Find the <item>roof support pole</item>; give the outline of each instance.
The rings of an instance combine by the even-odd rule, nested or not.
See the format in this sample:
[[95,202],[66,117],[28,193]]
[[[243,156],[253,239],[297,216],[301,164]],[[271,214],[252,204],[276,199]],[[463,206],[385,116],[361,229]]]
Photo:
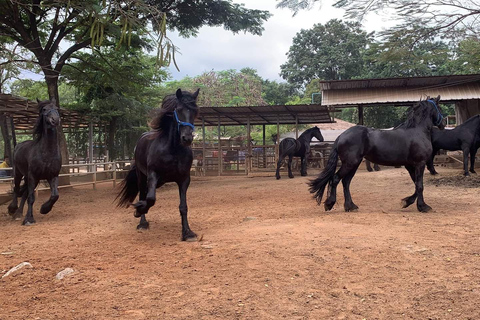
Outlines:
[[267,160],[266,153],[266,126],[264,123],[263,128],[263,168],[264,168],[268,167],[266,165]]
[[221,135],[220,120],[220,116],[218,116],[218,127],[217,125],[218,133],[218,175],[221,176],[222,172],[222,166],[223,168],[222,159],[222,154],[221,139]]
[[15,148],[17,144],[15,129],[14,120],[13,122],[13,117],[10,117],[10,121],[12,134],[13,147]]
[[358,106],[358,124],[360,125],[364,125],[364,113],[363,106]]
[[207,175],[206,174],[206,138],[205,125],[205,121],[203,117],[202,119],[202,142],[203,140],[202,147],[202,168],[203,174]]
[[279,130],[279,118],[277,115],[277,133],[276,137],[275,154],[275,164],[278,161],[279,157],[279,141],[280,137]]
[[252,168],[252,164],[251,162],[252,158],[251,131],[250,118],[248,118],[247,121],[247,145],[248,149],[246,157],[246,170],[247,175],[251,172]]
[[295,134],[297,140],[298,138],[298,115],[295,115]]
[[[89,163],[93,163],[93,134],[94,136],[93,129],[93,121],[94,120],[90,119],[89,126],[89,142],[88,157],[88,161]],[[93,166],[90,166],[89,169],[90,172],[93,172]]]

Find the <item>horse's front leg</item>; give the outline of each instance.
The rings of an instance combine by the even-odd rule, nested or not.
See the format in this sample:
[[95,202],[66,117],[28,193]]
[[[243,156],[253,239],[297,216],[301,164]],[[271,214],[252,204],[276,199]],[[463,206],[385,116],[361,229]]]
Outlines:
[[417,207],[418,211],[423,212],[429,212],[432,208],[424,202],[423,191],[424,190],[423,183],[423,177],[425,168],[425,164],[421,165],[417,165],[415,168],[415,185],[417,197]]
[[472,173],[476,173],[476,171],[474,169],[475,160],[476,156],[476,152],[477,152],[476,148],[471,148],[470,153],[470,170],[468,170]]
[[435,175],[439,174],[437,173],[434,167],[434,160],[435,156],[438,151],[438,150],[433,149],[431,157],[427,160],[426,166],[427,164],[427,169],[429,170],[430,174]]
[[136,209],[134,216],[138,218],[147,213],[150,207],[154,205],[156,201],[156,189],[158,181],[158,176],[156,172],[150,170],[147,177],[147,191],[145,200],[139,199],[139,201],[133,205]]
[[40,212],[41,214],[45,214],[49,213],[58,199],[59,198],[58,185],[58,176],[48,180],[49,186],[50,184],[51,195],[49,199],[41,206]]
[[27,212],[22,224],[25,225],[33,225],[35,222],[33,215],[33,205],[35,201],[35,188],[37,187],[38,181],[29,174],[28,183],[28,189],[24,192],[28,192],[28,207]]
[[469,155],[469,151],[470,151],[468,147],[464,147],[466,148],[462,148],[463,152],[464,175],[467,176],[469,176],[468,165]]
[[292,171],[292,167],[291,169],[293,159],[293,155],[289,155],[288,166],[288,174],[289,178],[294,178]]
[[[139,202],[143,200],[146,204],[147,186],[147,180],[146,176],[141,173],[138,173],[138,181],[137,181],[139,188]],[[149,229],[149,223],[146,219],[146,218],[145,214],[138,213],[137,209],[134,214],[137,218],[137,214],[141,215],[140,216],[140,221],[136,228],[139,230],[145,230]]]
[[197,235],[190,229],[187,216],[188,210],[186,197],[186,193],[190,183],[190,175],[188,178],[181,182],[177,182],[179,189],[180,201],[179,210],[181,215],[182,229],[182,241],[197,241]]
[[[10,215],[14,216],[17,212],[18,206],[18,197],[23,195],[21,193],[22,190],[20,185],[23,177],[22,173],[21,175],[14,167],[14,181],[13,196],[12,201],[8,207],[8,211]],[[25,187],[27,186],[27,182],[25,182]]]

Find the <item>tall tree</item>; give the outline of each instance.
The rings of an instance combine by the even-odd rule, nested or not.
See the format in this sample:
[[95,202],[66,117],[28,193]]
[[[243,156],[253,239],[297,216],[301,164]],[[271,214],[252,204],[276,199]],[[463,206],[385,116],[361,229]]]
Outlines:
[[[71,0],[51,1],[29,0],[0,0],[0,35],[9,37],[31,52],[32,56],[23,60],[38,64],[45,76],[49,97],[54,98],[59,104],[58,89],[58,80],[64,66],[74,53],[84,48],[111,44],[119,46],[125,44],[130,45],[137,35],[144,39],[143,45],[152,49],[152,45],[157,48],[157,56],[160,64],[164,65],[174,61],[175,47],[166,36],[166,28],[177,29],[185,36],[195,34],[202,25],[222,25],[227,29],[237,32],[242,30],[259,35],[263,29],[262,24],[269,16],[269,12],[247,9],[241,5],[232,4],[231,1],[219,0],[201,2],[192,0],[152,1],[133,0],[129,1],[97,0]],[[63,146],[63,160],[68,160],[64,137],[61,133],[60,141]]]
[[281,76],[289,82],[299,88],[304,86],[316,78],[327,80],[349,79],[360,75],[363,70],[363,61],[362,57],[366,49],[372,40],[373,34],[369,34],[361,29],[361,25],[356,22],[345,22],[335,19],[328,21],[325,25],[320,24],[316,24],[313,28],[301,31],[294,37],[292,45],[287,54],[287,62],[281,66]]
[[[475,36],[480,30],[480,8],[477,0],[399,0],[395,1],[387,0],[337,0],[333,3],[333,7],[346,8],[346,17],[351,18],[355,18],[362,20],[369,12],[378,12],[385,9],[395,12],[395,16],[401,23],[393,30],[407,30],[418,39],[428,38],[434,34],[450,35],[454,31],[460,29],[464,32]],[[316,3],[321,3],[323,0],[279,0],[277,7],[290,8],[296,13],[300,10],[309,9]],[[424,26],[420,32],[413,27],[419,25]]]

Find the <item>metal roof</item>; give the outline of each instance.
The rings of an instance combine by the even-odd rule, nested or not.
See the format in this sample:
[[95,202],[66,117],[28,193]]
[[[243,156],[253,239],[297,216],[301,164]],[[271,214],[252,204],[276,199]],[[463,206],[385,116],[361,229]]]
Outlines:
[[[0,112],[12,118],[15,126],[15,130],[24,131],[32,131],[38,117],[38,111],[37,102],[31,101],[27,99],[9,94],[0,94]],[[89,118],[76,112],[64,109],[60,109],[60,113],[63,128],[86,128],[89,124]]]
[[378,79],[368,79],[327,81],[323,81],[319,84],[322,90],[322,105],[345,107],[366,104],[370,105],[383,104],[402,105],[414,103],[427,96],[433,97],[439,95],[441,96],[441,102],[448,103],[471,99],[480,99],[480,74],[475,74],[471,75],[457,75],[426,77],[394,78]]
[[228,126],[235,125],[247,125],[249,120],[251,125],[266,125],[286,124],[295,124],[298,118],[298,124],[330,123],[333,122],[326,106],[315,104],[309,105],[286,105],[264,106],[225,107],[200,107],[200,113],[194,124],[201,125],[203,120],[206,126],[217,126],[220,120],[220,124]]

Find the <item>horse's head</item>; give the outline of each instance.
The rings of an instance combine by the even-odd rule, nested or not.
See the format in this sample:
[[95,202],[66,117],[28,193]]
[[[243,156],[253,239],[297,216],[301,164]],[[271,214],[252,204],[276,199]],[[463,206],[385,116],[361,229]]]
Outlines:
[[320,142],[323,142],[324,140],[324,138],[321,133],[320,129],[319,129],[316,125],[313,129],[312,133],[315,138]]
[[54,98],[51,100],[40,101],[37,99],[39,114],[40,118],[41,117],[43,124],[45,128],[50,129],[56,127],[60,124],[60,117],[57,106],[56,105],[56,99]]
[[432,109],[431,116],[431,117],[433,125],[437,126],[440,130],[444,130],[446,123],[446,118],[443,117],[441,107],[440,109],[439,103],[440,99],[440,95],[435,98],[433,98],[427,97],[427,101],[432,105],[431,111]]
[[193,140],[194,122],[198,114],[198,107],[196,103],[200,88],[192,94],[192,93],[179,89],[176,91],[177,105],[174,111],[174,120],[177,124],[180,137],[181,144],[185,146],[190,146]]

